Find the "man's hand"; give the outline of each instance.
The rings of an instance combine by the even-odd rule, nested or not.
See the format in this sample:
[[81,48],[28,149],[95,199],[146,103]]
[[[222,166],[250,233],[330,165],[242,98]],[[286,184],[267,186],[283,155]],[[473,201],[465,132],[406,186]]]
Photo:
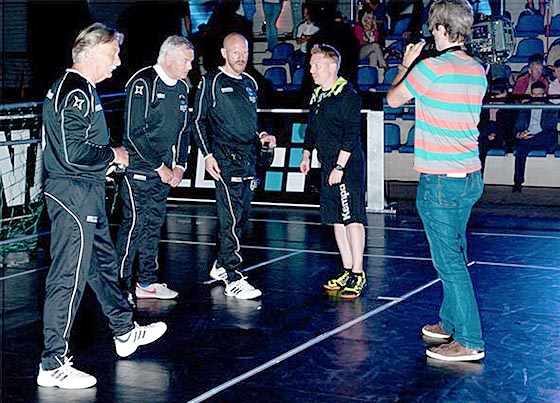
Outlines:
[[173,179],[173,171],[165,165],[161,165],[163,166],[156,171],[160,177],[160,178],[163,183],[170,184]]
[[170,187],[177,187],[181,182],[183,178],[184,171],[181,167],[176,167],[172,169],[173,177],[169,183]]
[[402,65],[409,69],[412,65],[419,56],[427,42],[421,41],[414,44],[411,43],[406,46],[402,61]]
[[341,183],[344,172],[340,170],[334,169],[333,169],[330,174],[328,179],[328,183],[330,186],[339,184]]
[[111,149],[115,152],[116,156],[114,160],[113,159],[113,164],[116,164],[120,166],[127,167],[129,164],[129,156],[128,151],[122,146],[118,146],[120,147],[114,147]]
[[302,159],[300,165],[300,170],[303,174],[307,175],[310,169],[310,153],[308,150],[304,150],[302,154]]
[[205,159],[205,164],[206,170],[211,176],[214,180],[219,181],[221,178],[221,174],[220,176],[221,171],[219,167],[218,163],[214,156],[210,156]]
[[260,141],[262,145],[263,146],[268,143],[268,148],[275,148],[276,146],[276,139],[274,135],[271,135],[265,132],[263,132],[264,134],[260,137]]

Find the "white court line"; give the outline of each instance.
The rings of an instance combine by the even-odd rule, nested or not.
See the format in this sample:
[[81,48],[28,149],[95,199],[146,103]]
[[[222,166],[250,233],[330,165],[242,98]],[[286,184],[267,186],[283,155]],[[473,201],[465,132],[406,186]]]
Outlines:
[[475,264],[493,266],[499,266],[515,268],[539,269],[547,270],[560,271],[560,267],[538,266],[540,265],[527,265],[510,263],[506,264],[493,262],[478,261],[474,261]]
[[45,266],[35,269],[29,270],[15,274],[10,275],[2,277],[0,277],[0,281],[8,280],[14,278],[29,274],[36,272],[42,271],[44,270],[48,270],[50,266]]
[[[239,272],[243,273],[248,272],[255,269],[275,262],[286,259],[293,256],[303,253],[303,251],[296,251],[280,257],[262,262],[252,266],[247,267]],[[217,280],[214,279],[206,281],[202,284],[207,284],[205,285],[216,283],[219,281]]]
[[[471,231],[467,233],[471,235],[484,236],[509,237],[520,238],[551,239],[560,239],[560,235],[556,236],[548,235],[537,235],[513,233],[495,232],[491,233],[487,232]],[[265,219],[251,218],[250,221],[259,222],[279,223],[297,225],[310,225],[319,226],[324,224],[319,222],[297,221],[270,219]],[[409,228],[365,225],[365,228],[370,229],[376,229],[392,231],[411,232],[424,232],[424,230],[420,228]],[[216,216],[186,214],[168,213],[167,216],[172,217],[202,218],[211,219],[217,219]],[[528,231],[537,231],[535,230],[525,230]]]
[[[264,246],[241,245],[241,249],[253,249],[270,250],[290,252],[311,253],[316,254],[339,255],[339,252],[335,251],[326,251],[305,249],[287,248]],[[392,259],[431,261],[431,258],[415,257],[398,256],[394,255],[389,255],[373,254],[365,253],[363,257],[393,258]],[[182,244],[199,245],[212,246],[216,244],[214,243],[192,241],[172,240],[160,240],[161,243]]]
[[330,337],[342,332],[359,323],[379,313],[380,313],[418,293],[440,281],[439,279],[434,279],[428,283],[405,294],[399,297],[394,300],[372,310],[328,332],[324,333],[289,351],[251,370],[228,381],[210,390],[187,402],[188,403],[199,403],[234,385],[251,377],[271,367],[280,363],[285,360]]

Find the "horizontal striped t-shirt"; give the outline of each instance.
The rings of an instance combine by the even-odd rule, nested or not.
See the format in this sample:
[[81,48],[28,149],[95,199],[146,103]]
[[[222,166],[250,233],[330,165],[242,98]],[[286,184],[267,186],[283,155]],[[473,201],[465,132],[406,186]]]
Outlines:
[[482,101],[488,85],[483,67],[463,51],[455,51],[422,60],[412,69],[403,82],[415,99],[415,148],[414,169],[421,173],[439,174],[452,173],[470,173],[481,169],[478,148],[478,126]]

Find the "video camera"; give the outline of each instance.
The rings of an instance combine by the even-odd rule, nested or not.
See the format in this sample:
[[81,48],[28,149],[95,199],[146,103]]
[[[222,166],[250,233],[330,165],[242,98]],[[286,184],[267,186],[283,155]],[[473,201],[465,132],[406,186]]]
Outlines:
[[466,42],[467,49],[472,56],[478,59],[485,64],[505,63],[513,54],[515,46],[515,37],[513,24],[509,19],[502,17],[495,17],[488,20],[475,23],[472,27],[472,32],[470,40]]

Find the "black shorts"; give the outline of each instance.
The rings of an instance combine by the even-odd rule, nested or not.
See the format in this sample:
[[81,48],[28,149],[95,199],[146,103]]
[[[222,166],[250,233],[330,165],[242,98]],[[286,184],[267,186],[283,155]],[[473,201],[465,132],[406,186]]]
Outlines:
[[341,223],[345,225],[353,223],[358,223],[367,224],[367,219],[365,205],[365,166],[363,159],[348,164],[344,172],[342,181],[339,185],[329,186],[328,179],[334,165],[328,164],[323,165],[321,189],[321,219],[324,224],[330,224]]

